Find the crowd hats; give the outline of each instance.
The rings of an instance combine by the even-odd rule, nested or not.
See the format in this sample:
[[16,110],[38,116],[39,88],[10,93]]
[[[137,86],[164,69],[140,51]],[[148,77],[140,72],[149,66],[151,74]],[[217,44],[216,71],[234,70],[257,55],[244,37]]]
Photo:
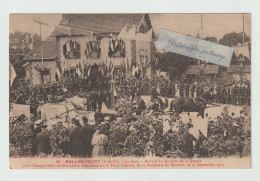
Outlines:
[[47,128],[49,126],[45,124],[40,127],[42,128]]
[[72,123],[77,126],[81,126],[79,122],[79,118],[78,120],[75,116],[73,119],[72,117]]
[[82,119],[84,123],[87,123],[88,122],[88,118],[85,116],[83,116]]
[[36,122],[35,120],[35,125],[40,125],[42,122],[42,120],[37,120]]
[[111,119],[109,118],[111,117],[108,116],[104,117],[105,122],[106,121],[109,121]]

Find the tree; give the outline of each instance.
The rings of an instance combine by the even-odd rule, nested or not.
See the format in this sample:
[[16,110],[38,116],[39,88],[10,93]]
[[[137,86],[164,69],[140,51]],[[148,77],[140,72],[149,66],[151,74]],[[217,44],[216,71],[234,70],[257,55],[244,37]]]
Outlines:
[[[222,39],[219,40],[219,44],[221,44],[232,47],[232,46],[236,46],[242,44],[243,44],[243,34],[241,31],[240,33],[232,32],[233,33],[228,33],[224,35]],[[251,40],[249,36],[245,34],[244,37],[244,42],[248,42],[249,50],[251,53]],[[231,60],[231,64],[238,64],[238,57],[235,56],[233,52],[233,54]],[[245,64],[250,64],[250,60],[246,57],[244,57],[245,59]]]
[[217,38],[216,37],[212,37],[206,36],[208,37],[204,38],[204,40],[209,41],[215,43],[217,43]]
[[41,37],[37,34],[36,33],[32,36],[33,40],[33,47],[35,47],[35,46],[40,44],[41,42]]
[[[230,46],[230,47],[238,45],[243,43],[243,34],[241,31],[240,33],[232,32],[233,33],[228,33],[224,35],[223,36],[219,41],[218,43],[223,45]],[[250,38],[249,36],[245,34],[244,38],[244,42],[249,42],[250,45]]]
[[169,72],[169,76],[170,80],[176,79],[177,78],[181,76],[186,70],[188,65],[190,64],[191,58],[190,58],[186,56],[181,55],[170,52],[166,52],[166,53],[158,55],[159,61],[159,68],[163,71],[167,71]]
[[15,72],[16,70],[17,77],[21,77],[20,78],[25,76],[25,71],[23,66],[22,66],[25,62],[24,63],[23,59],[27,53],[28,54],[29,52],[36,43],[39,43],[40,39],[40,36],[36,34],[33,35],[33,37],[30,33],[24,32],[17,32],[19,31],[12,33],[9,36],[9,60],[14,66]]

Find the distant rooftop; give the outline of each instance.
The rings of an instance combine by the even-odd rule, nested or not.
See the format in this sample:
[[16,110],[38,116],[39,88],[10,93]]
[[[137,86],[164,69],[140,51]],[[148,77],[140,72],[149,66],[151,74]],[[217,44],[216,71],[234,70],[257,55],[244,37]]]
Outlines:
[[52,36],[76,35],[84,35],[88,33],[88,32],[99,33],[119,33],[121,30],[126,24],[131,25],[135,24],[138,27],[141,22],[143,17],[145,18],[146,22],[148,22],[148,26],[151,27],[151,23],[148,14],[63,14],[62,19],[60,23],[56,28],[52,34]]
[[[57,57],[56,48],[56,40],[52,40],[50,41],[43,41],[42,44],[43,58],[46,59],[55,59]],[[33,48],[24,58],[24,60],[30,61],[34,60],[38,60],[42,59],[41,49],[41,45],[39,44],[34,47]]]
[[[217,74],[219,69],[219,65],[207,65],[205,70],[205,74]],[[192,65],[188,66],[186,71],[185,74],[196,74],[198,73],[198,69],[197,65]]]
[[[237,73],[241,72],[241,69],[240,65],[230,65],[227,70],[229,73]],[[245,65],[243,68],[243,73],[250,73],[251,71],[251,66],[249,65]]]

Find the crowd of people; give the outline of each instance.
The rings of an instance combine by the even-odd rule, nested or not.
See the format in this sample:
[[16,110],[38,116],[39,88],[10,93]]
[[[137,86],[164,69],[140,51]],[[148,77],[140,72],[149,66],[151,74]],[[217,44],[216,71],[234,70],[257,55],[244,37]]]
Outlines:
[[[245,149],[250,149],[250,114],[246,107],[240,112],[240,116],[228,115],[228,109],[224,110],[220,116],[214,121],[207,114],[205,119],[208,119],[208,129],[206,137],[200,130],[197,137],[190,131],[194,128],[193,121],[194,117],[189,117],[189,121],[185,123],[179,115],[173,113],[169,115],[151,114],[144,112],[143,117],[136,117],[132,112],[127,116],[123,115],[106,115],[101,113],[100,108],[99,110],[81,118],[76,116],[71,119],[71,127],[64,125],[64,121],[59,118],[51,121],[51,126],[42,120],[32,121],[24,116],[20,116],[17,120],[11,123],[10,133],[11,137],[10,146],[15,147],[17,139],[13,133],[17,132],[18,120],[24,126],[20,129],[26,133],[23,138],[23,142],[30,141],[30,146],[26,143],[20,146],[27,145],[27,155],[43,155],[64,156],[69,155],[73,157],[92,157],[115,156],[158,156],[191,158],[194,157],[228,156],[232,155],[243,156]],[[80,119],[83,119],[83,125],[80,124]],[[13,151],[13,155],[18,152]],[[168,126],[165,127],[166,121]]]
[[105,102],[107,106],[111,106],[111,96],[110,89],[105,81],[107,80],[95,80],[95,84],[93,80],[81,78],[74,79],[69,77],[65,79],[59,80],[59,81],[44,85],[38,85],[32,86],[26,81],[21,82],[19,86],[15,86],[10,89],[10,103],[21,104],[26,104],[31,106],[31,111],[35,113],[37,108],[41,105],[48,103],[59,103],[64,101],[69,98],[76,96],[82,98],[86,98],[88,101],[87,108],[91,111],[96,111],[98,107],[104,102]]
[[[247,81],[234,81],[227,83],[220,83],[201,81],[176,80],[174,81],[168,80],[162,77],[150,79],[141,77],[137,78],[133,76],[128,78],[119,74],[112,79],[100,76],[96,76],[85,78],[73,78],[67,77],[51,84],[39,85],[32,87],[26,82],[20,82],[19,86],[11,88],[10,93],[10,103],[23,104],[27,104],[31,106],[31,120],[25,117],[20,117],[15,120],[11,121],[11,131],[17,131],[20,124],[19,130],[29,130],[24,136],[29,139],[19,139],[29,144],[17,145],[17,139],[14,134],[10,145],[15,151],[10,154],[26,154],[17,152],[16,147],[24,147],[27,155],[69,155],[79,157],[122,156],[144,156],[151,155],[155,156],[186,157],[194,157],[194,155],[205,157],[214,156],[212,146],[216,137],[220,137],[229,141],[234,138],[239,139],[239,143],[243,142],[245,135],[248,139],[250,135],[244,128],[244,124],[245,116],[237,119],[227,116],[221,116],[215,121],[209,121],[208,138],[199,131],[199,136],[195,138],[190,132],[193,126],[191,118],[189,123],[184,124],[179,115],[172,113],[167,119],[172,129],[177,126],[179,130],[170,129],[164,132],[164,123],[165,119],[159,116],[158,111],[166,108],[169,106],[162,102],[159,96],[167,98],[184,97],[195,98],[201,95],[205,92],[210,92],[210,97],[207,98],[209,103],[231,104],[241,106],[250,105],[250,83]],[[46,120],[40,120],[36,121],[39,117],[36,110],[38,106],[48,103],[59,103],[74,96],[78,96],[87,100],[86,110],[94,113],[89,116],[81,119],[77,115],[71,119],[72,126],[68,127],[58,118],[52,122],[52,127],[46,126]],[[117,111],[118,115],[106,115],[101,112],[102,102],[108,107]],[[243,146],[236,145],[229,154],[242,154]],[[141,98],[142,95],[151,95],[151,100],[152,104],[147,105]],[[111,105],[113,96],[115,104]],[[81,121],[85,125],[80,125]],[[19,125],[16,120],[20,121]]]
[[117,91],[119,95],[125,94],[133,97],[136,95],[158,95],[164,97],[170,98],[179,97],[184,97],[195,98],[202,94],[206,91],[210,90],[210,96],[208,99],[209,102],[212,102],[224,104],[229,104],[242,106],[245,105],[250,105],[250,96],[251,90],[249,81],[234,81],[226,83],[218,83],[203,81],[198,81],[190,82],[186,80],[179,80],[173,81],[166,79],[163,77],[150,79],[146,78],[136,78],[126,79],[122,77],[118,76],[115,80],[116,80],[115,86]]

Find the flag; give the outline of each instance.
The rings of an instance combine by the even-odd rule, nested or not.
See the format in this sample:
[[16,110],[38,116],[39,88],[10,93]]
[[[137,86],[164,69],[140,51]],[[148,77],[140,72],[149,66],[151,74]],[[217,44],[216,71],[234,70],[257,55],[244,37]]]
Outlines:
[[117,93],[115,89],[114,88],[113,95],[116,96],[117,96]]
[[130,71],[129,62],[127,57],[127,71]]
[[250,47],[246,46],[241,45],[241,46],[232,47],[234,48],[234,52],[237,57],[240,57],[238,56],[242,55],[246,57],[250,60],[250,55],[249,48]]
[[16,77],[17,76],[14,68],[12,64],[10,62],[9,65],[9,71],[10,83],[10,87],[11,87],[13,82]]
[[81,62],[79,62],[79,74],[80,72],[79,76],[82,74],[83,70],[82,69]]
[[126,65],[124,59],[123,62],[123,71],[126,72]]
[[109,71],[110,74],[113,74],[114,68],[114,63],[110,62]]
[[132,76],[135,76],[136,69],[135,65],[133,65],[132,70]]
[[160,95],[160,88],[158,84],[157,91]]
[[135,39],[136,26],[137,25],[133,24],[131,29],[127,32],[127,39],[131,39],[131,40]]
[[138,65],[136,65],[135,69],[137,76],[139,72],[139,68]]
[[48,24],[38,20],[33,19],[33,21],[41,25],[49,26],[48,25]]
[[66,46],[67,54],[71,51],[70,44],[69,40],[66,44]]
[[127,27],[127,23],[122,29],[119,34],[117,38],[120,39],[127,38],[127,33],[126,29]]
[[57,65],[56,69],[56,73],[58,77],[59,80],[61,76],[61,73]]
[[88,78],[90,76],[91,68],[90,64],[88,67],[88,71],[87,76]]

